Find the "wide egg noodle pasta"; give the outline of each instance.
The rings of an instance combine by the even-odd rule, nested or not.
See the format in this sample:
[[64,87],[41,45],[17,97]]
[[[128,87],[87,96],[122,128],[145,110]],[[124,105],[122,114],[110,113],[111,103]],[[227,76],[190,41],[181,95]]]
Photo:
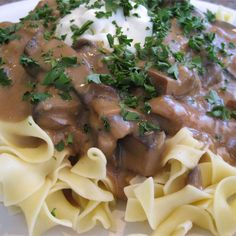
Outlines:
[[193,223],[198,226],[202,228],[210,231],[213,235],[217,235],[217,233],[214,225],[210,215],[203,209],[194,206],[188,205],[183,205],[172,212],[168,218],[162,223],[152,235],[153,236],[169,236],[167,235],[176,236],[183,236],[187,234],[192,227]]
[[2,187],[3,197],[3,202],[5,206],[10,206],[15,205],[22,201],[31,195],[41,187],[44,183],[47,176],[51,176],[49,175],[60,166],[64,158],[68,152],[56,153],[57,159],[51,158],[52,159],[43,163],[35,164],[26,162],[13,154],[5,153],[0,154],[0,183]]
[[86,178],[94,179],[98,180],[107,178],[106,177],[106,167],[107,161],[105,156],[99,149],[95,148],[90,148],[88,151],[87,156],[82,157],[78,163],[71,169],[71,173],[72,172],[78,175],[82,176]]
[[[132,181],[130,186],[125,188],[125,193],[128,198],[125,219],[132,222],[147,220],[154,231],[153,236],[163,235],[168,236],[186,235],[194,224],[210,232],[214,235],[233,236],[236,232],[236,187],[236,168],[228,164],[219,156],[208,150],[203,150],[203,145],[193,138],[190,132],[185,127],[175,136],[167,142],[167,149],[164,154],[164,169],[167,173],[142,180],[140,177],[140,182]],[[197,166],[202,176],[202,190],[190,185],[183,185],[187,180],[188,174]],[[160,182],[161,176],[168,176],[169,179]]]
[[[9,134],[5,122],[0,144],[0,199],[5,205],[14,209],[21,209],[25,216],[30,236],[38,236],[55,226],[60,225],[72,228],[79,233],[86,232],[98,224],[107,229],[114,229],[115,226],[110,208],[114,200],[113,195],[107,189],[110,184],[106,176],[106,159],[103,153],[95,148],[90,149],[86,155],[80,158],[73,168],[68,160],[68,153],[66,149],[62,152],[56,152],[48,135],[37,126],[30,117],[24,121],[15,124],[16,135],[14,140],[13,130],[9,128]],[[125,190],[128,201],[125,216],[125,220],[133,222],[147,220],[154,231],[153,235],[178,236],[186,235],[194,224],[209,231],[214,235],[229,236],[236,232],[236,219],[235,215],[236,209],[235,191],[236,179],[236,168],[228,164],[220,157],[205,149],[202,144],[193,138],[190,131],[184,127],[176,136],[167,141],[166,149],[163,155],[163,171],[157,176],[146,178],[137,176]],[[197,166],[202,176],[202,190],[190,185],[185,185],[188,175]],[[29,130],[25,134],[19,126],[31,122]],[[64,191],[71,191],[71,201],[66,197]],[[23,142],[30,141],[32,137],[33,142],[24,147]],[[25,141],[16,141],[21,136]],[[43,157],[37,155],[38,149]],[[38,144],[33,137],[37,137]]]
[[[137,186],[133,190],[135,196],[139,203],[142,207],[145,213],[146,218],[148,221],[152,229],[156,229],[159,224],[170,214],[173,210],[182,205],[187,204],[206,199],[210,197],[208,194],[203,192],[192,186],[186,186],[181,190],[175,193],[164,196],[155,196],[156,194],[154,190],[154,183],[153,178],[150,177],[144,182]],[[126,211],[125,219],[128,221],[135,221],[129,216],[133,215],[132,208],[129,207]],[[145,192],[147,194],[142,194]],[[137,217],[140,218],[140,216]],[[127,196],[127,191],[126,194]],[[129,200],[129,196],[128,197]]]
[[[0,200],[7,206],[13,209],[21,209],[25,216],[29,231],[29,236],[38,236],[56,225],[60,225],[72,228],[79,232],[85,232],[91,229],[99,222],[106,228],[112,228],[114,225],[110,209],[110,204],[114,199],[112,193],[105,189],[105,185],[100,183],[107,181],[106,172],[106,159],[104,155],[100,150],[93,148],[88,150],[88,154],[81,158],[73,168],[67,159],[68,155],[67,149],[61,152],[55,151],[50,137],[39,127],[35,123],[31,117],[28,118],[22,122],[14,123],[0,122]],[[79,199],[78,204],[75,205],[65,197],[64,190],[72,191],[74,202]],[[92,171],[88,169],[92,165]]]
[[32,117],[28,117],[28,118],[20,122],[12,123],[0,121],[0,153],[5,151],[12,152],[23,160],[32,163],[38,163],[46,161],[52,158],[54,150],[53,144],[50,138],[34,121]]

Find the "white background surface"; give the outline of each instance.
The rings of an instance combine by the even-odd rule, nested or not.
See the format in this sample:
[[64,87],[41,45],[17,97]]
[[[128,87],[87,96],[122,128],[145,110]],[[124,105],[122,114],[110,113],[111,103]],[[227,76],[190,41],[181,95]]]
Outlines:
[[[147,223],[124,224],[122,220],[124,215],[124,206],[119,205],[117,210],[115,211],[115,215],[118,219],[117,224],[117,232],[115,233],[106,231],[98,227],[86,234],[81,234],[81,236],[122,236],[130,234],[150,234],[151,231],[147,224]],[[28,236],[26,224],[24,218],[21,214],[13,216],[7,209],[0,204],[0,236]],[[23,17],[31,10],[35,7],[39,0],[29,0],[5,5],[0,7],[0,22],[4,21],[8,21],[17,22],[19,18]],[[45,234],[44,236],[76,236],[77,234],[72,231],[62,227],[57,227]],[[218,7],[214,4],[202,2],[196,0],[192,0],[193,4],[199,8],[204,11],[208,8],[212,11],[217,11]],[[207,234],[200,233],[196,234],[191,232],[191,236],[196,235],[201,236]],[[231,10],[235,15],[236,11]],[[236,16],[235,18],[235,26],[236,24]]]

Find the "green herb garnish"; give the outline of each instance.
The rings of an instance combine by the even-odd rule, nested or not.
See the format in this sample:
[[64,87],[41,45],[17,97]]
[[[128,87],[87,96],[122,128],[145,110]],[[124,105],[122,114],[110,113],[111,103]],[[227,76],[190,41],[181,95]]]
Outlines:
[[8,27],[2,28],[0,28],[0,45],[2,44],[9,43],[9,41],[13,40],[21,38],[20,37],[20,36],[15,34],[17,30],[19,30],[21,26],[21,24],[15,24],[13,25]]
[[21,54],[20,60],[20,64],[27,67],[39,67],[39,65],[36,61],[29,57],[23,54],[22,56]]
[[106,132],[110,132],[111,127],[109,121],[107,117],[102,117],[101,119],[103,123],[104,129]]
[[70,135],[69,133],[66,141],[67,146],[68,145],[72,145],[73,143],[73,138],[74,140],[73,134],[70,133]]
[[30,101],[31,104],[35,104],[34,105],[39,103],[40,102],[44,101],[49,98],[53,96],[52,95],[46,92],[45,93],[37,92],[32,92],[26,91],[28,92],[25,92],[22,98],[23,101]]
[[223,103],[223,100],[219,97],[218,93],[214,90],[210,90],[210,91],[206,97],[205,95],[205,98],[209,104],[214,105],[218,105]]
[[146,133],[155,131],[159,131],[160,129],[160,127],[159,126],[147,121],[143,121],[139,123],[139,129],[140,135],[144,135]]
[[56,150],[59,152],[63,151],[65,147],[64,141],[61,140],[58,144],[55,145]]
[[93,21],[89,20],[88,21],[84,23],[81,27],[78,27],[78,26],[74,24],[71,26],[71,30],[73,33],[72,37],[74,45],[77,42],[78,38],[86,32],[93,23]]
[[207,18],[208,22],[213,23],[216,21],[216,14],[211,11],[210,12],[209,8],[205,14],[206,18]]
[[4,87],[9,86],[12,84],[12,80],[9,78],[7,74],[3,68],[0,68],[0,85]]
[[208,115],[213,117],[221,119],[226,121],[230,119],[231,119],[232,111],[228,109],[228,108],[223,105],[217,105],[219,106],[214,106],[211,111],[207,112]]
[[95,13],[96,17],[99,18],[108,18],[112,16],[112,12],[111,11],[105,12],[99,11]]

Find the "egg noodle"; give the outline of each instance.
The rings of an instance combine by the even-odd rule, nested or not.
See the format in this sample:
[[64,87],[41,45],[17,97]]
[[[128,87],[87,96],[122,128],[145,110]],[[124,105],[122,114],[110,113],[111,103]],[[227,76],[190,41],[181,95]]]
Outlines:
[[[107,230],[115,230],[115,221],[110,208],[114,203],[113,195],[107,186],[109,182],[106,176],[106,159],[103,153],[97,148],[89,149],[87,155],[80,158],[76,165],[72,166],[68,160],[68,151],[56,152],[49,137],[34,121],[31,116],[25,120],[17,123],[0,122],[0,132],[1,136],[0,151],[0,199],[5,206],[20,210],[26,218],[30,236],[38,236],[56,225],[60,225],[72,228],[79,233],[90,231],[98,222]],[[203,145],[195,139],[187,128],[183,128],[172,138],[167,141],[163,162],[163,171],[156,176],[147,178],[138,176],[131,181],[130,185],[124,189],[128,200],[125,215],[126,222],[139,222],[148,221],[154,236],[186,235],[194,224],[216,235],[227,236],[236,233],[236,201],[234,197],[236,190],[236,168],[224,162],[222,158],[205,149]],[[186,185],[187,175],[197,166],[202,176],[202,190],[191,185]],[[70,191],[72,200],[64,194],[65,189]]]

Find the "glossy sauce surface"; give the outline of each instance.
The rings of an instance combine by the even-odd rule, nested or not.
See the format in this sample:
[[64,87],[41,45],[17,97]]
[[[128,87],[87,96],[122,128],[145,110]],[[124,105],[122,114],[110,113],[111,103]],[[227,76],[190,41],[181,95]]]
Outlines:
[[[55,38],[45,39],[44,33],[49,29],[40,23],[32,29],[29,22],[36,23],[26,20],[21,29],[15,33],[21,37],[0,46],[0,56],[5,61],[1,67],[12,81],[11,85],[7,87],[0,87],[0,120],[14,122],[22,120],[31,114],[42,129],[48,132],[55,145],[62,141],[66,143],[69,135],[73,135],[73,143],[69,145],[73,163],[91,147],[95,146],[102,150],[108,159],[108,173],[114,184],[114,191],[117,197],[123,198],[123,188],[134,175],[153,176],[162,168],[162,154],[165,147],[165,139],[173,136],[183,127],[189,127],[196,138],[202,141],[214,151],[222,155],[224,159],[232,165],[236,165],[236,122],[234,118],[227,120],[218,119],[207,114],[211,106],[205,99],[210,90],[215,90],[228,108],[236,110],[236,49],[229,49],[230,56],[221,58],[227,66],[224,70],[217,64],[209,62],[204,52],[198,52],[203,59],[204,74],[202,75],[184,65],[179,66],[179,79],[174,79],[165,73],[154,68],[149,68],[148,73],[152,84],[159,95],[148,101],[152,111],[147,115],[140,106],[136,108],[128,107],[127,111],[136,113],[144,120],[160,127],[159,131],[153,130],[140,135],[139,130],[139,123],[124,119],[120,105],[122,97],[116,88],[102,83],[88,83],[87,77],[92,74],[109,74],[108,65],[102,60],[105,56],[96,43],[81,39],[72,47],[68,46],[61,40]],[[70,96],[69,100],[62,99],[59,90],[54,86],[44,86],[44,80],[48,73],[53,70],[53,60],[57,61],[64,57],[77,58],[76,65],[64,68],[64,72],[69,78],[73,88],[69,92]],[[180,50],[190,57],[194,57],[196,53],[188,48],[188,40],[175,18],[170,30],[164,41],[172,50]],[[227,44],[231,42],[236,44],[236,35],[234,27],[225,23],[216,22],[214,25],[208,24],[208,31],[216,34],[215,44],[219,46],[223,43]],[[32,104],[28,101],[23,101],[22,97],[29,89],[29,82],[37,84],[35,91],[39,93],[47,93],[51,96],[36,104]],[[22,54],[34,60],[38,65],[37,70],[24,66],[19,62]],[[48,0],[40,3],[37,9],[47,4],[54,10],[52,15],[58,16],[56,1]],[[134,88],[130,94],[140,97],[145,96],[145,91],[141,88]],[[45,57],[50,52],[50,63],[46,62]],[[0,27],[4,28],[12,24],[3,23]],[[140,68],[144,68],[144,61],[139,61]],[[220,89],[227,84],[227,90]]]

